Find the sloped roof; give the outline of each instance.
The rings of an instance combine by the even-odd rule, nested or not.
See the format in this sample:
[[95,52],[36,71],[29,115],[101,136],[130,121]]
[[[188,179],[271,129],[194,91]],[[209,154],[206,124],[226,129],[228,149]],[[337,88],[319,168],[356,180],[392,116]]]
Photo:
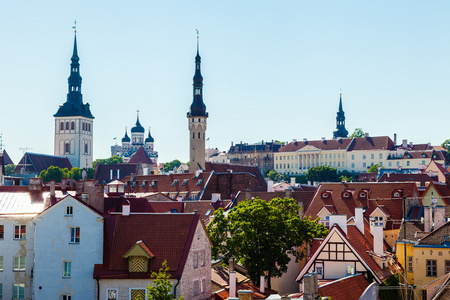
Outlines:
[[3,150],[3,164],[5,165],[14,164],[12,160],[6,151],[7,150]]
[[221,163],[205,162],[205,168],[206,172],[214,171],[217,173],[227,173],[230,169],[233,172],[246,172],[251,174],[255,176],[256,182],[255,191],[267,191],[267,184],[263,176],[257,166],[249,166],[243,165],[227,164]]
[[370,284],[366,279],[363,274],[358,274],[356,275],[348,276],[326,284],[319,286],[319,296],[324,297],[331,297],[331,299],[337,299],[356,300],[360,299],[361,295]]
[[[123,279],[130,278],[150,278],[151,272],[159,270],[164,260],[167,260],[167,264],[170,269],[168,273],[172,275],[172,278],[180,278],[183,271],[196,229],[199,220],[199,216],[194,214],[131,214],[128,216],[117,215],[106,223],[104,253],[104,261],[103,265],[95,265],[94,272],[94,277]],[[128,273],[128,261],[123,256],[136,242],[142,240],[151,250],[154,255],[149,261],[149,268],[147,273]]]
[[231,201],[229,200],[221,200],[214,203],[208,200],[201,200],[197,201],[190,201],[184,202],[184,212],[188,213],[192,213],[196,211],[199,216],[205,221],[209,219],[209,217],[212,217],[214,213],[218,208],[223,207],[223,208],[227,206]]
[[15,168],[15,172],[20,172],[21,168],[25,165],[25,170],[29,172],[35,172],[39,173],[43,170],[47,169],[51,166],[55,166],[62,169],[67,168],[70,170],[72,167],[70,162],[67,157],[58,156],[32,153],[26,152],[18,164]]
[[405,182],[409,181],[414,182],[420,182],[421,186],[424,186],[426,182],[434,181],[438,181],[437,177],[431,177],[427,174],[422,173],[414,174],[409,174],[389,173],[384,173],[377,182]]
[[[315,191],[292,191],[292,197],[298,202],[302,202],[303,208],[303,213],[305,213],[309,206],[313,198]],[[251,197],[257,197],[268,202],[274,198],[286,198],[286,191],[280,191],[278,192],[251,192]],[[245,193],[240,193],[235,201],[234,206],[235,206],[242,201],[246,200],[245,197]]]
[[[94,177],[99,183],[108,183],[112,181],[110,178],[111,176],[111,171],[113,171],[113,180],[116,179],[121,180],[125,177],[137,173],[137,164],[132,163],[130,164],[120,163],[118,164],[98,164],[95,172]],[[118,169],[120,178],[116,178]]]
[[[402,193],[402,196],[413,197],[418,195],[416,185],[412,182],[384,183],[373,182],[361,183],[324,183],[320,185],[311,202],[304,216],[311,216],[314,220],[317,216],[317,213],[326,205],[334,206],[336,210],[336,214],[345,215],[349,218],[354,216],[355,207],[366,207],[364,214],[366,219],[377,207],[382,207],[384,212],[389,212],[390,216],[385,227],[396,229],[400,227],[399,222],[393,222],[392,220],[402,220],[402,206],[403,202],[402,198],[393,198],[394,192],[398,191]],[[342,193],[347,190],[352,190],[350,199],[341,199]],[[368,194],[368,198],[358,198],[361,192]],[[328,198],[322,198],[322,195],[325,191],[331,194]]]
[[448,273],[438,278],[432,282],[424,286],[426,288],[433,286],[435,286],[439,287],[433,298],[430,300],[445,300],[450,299],[450,273]]
[[26,191],[9,192],[4,191],[0,192],[0,215],[19,214],[37,214],[41,212],[46,208],[49,203],[45,203],[45,199],[49,196],[49,192],[39,193],[32,193],[28,192],[28,186]]
[[394,144],[392,140],[387,136],[381,136],[375,137],[365,136],[367,137],[362,137],[354,138],[350,144],[347,150],[347,151],[362,150],[393,150],[394,148]]
[[450,235],[450,222],[448,222],[443,225],[437,229],[436,229],[420,239],[418,243],[418,245],[443,245],[444,237],[449,237]]
[[377,182],[378,177],[378,173],[365,173],[361,172],[359,175],[358,180],[356,181],[363,182]]
[[135,164],[133,163],[153,164],[153,162],[148,155],[143,147],[141,146],[132,156],[129,162]]
[[311,146],[323,150],[330,150],[347,149],[353,138],[343,138],[341,139],[320,140],[304,141],[295,141],[288,144],[280,148],[277,152],[294,152],[299,150],[307,146]]
[[[236,294],[237,296],[239,290],[249,290],[253,292],[252,295],[253,299],[265,299],[270,295],[278,293],[274,290],[266,288],[264,293],[261,293],[259,287],[250,282],[243,282],[245,283],[240,283],[236,284]],[[222,299],[228,299],[229,297],[229,289],[227,288],[218,292],[216,295]],[[218,299],[220,298],[215,297]]]

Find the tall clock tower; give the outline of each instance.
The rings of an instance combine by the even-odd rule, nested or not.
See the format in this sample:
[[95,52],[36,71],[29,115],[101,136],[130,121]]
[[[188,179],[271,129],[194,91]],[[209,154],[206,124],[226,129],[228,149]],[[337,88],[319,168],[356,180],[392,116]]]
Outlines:
[[60,106],[56,114],[54,114],[55,120],[55,132],[54,155],[59,156],[67,156],[72,166],[81,168],[92,167],[93,157],[93,123],[94,117],[90,111],[90,107],[88,103],[83,103],[81,89],[82,79],[80,75],[80,67],[77,49],[76,30],[75,32],[73,54],[71,60],[70,71],[70,75],[68,79],[68,92],[66,102]]
[[206,111],[206,107],[203,101],[203,78],[201,74],[201,58],[199,54],[199,46],[198,35],[197,38],[197,54],[195,58],[195,73],[193,79],[193,101],[190,107],[190,110],[187,114],[188,122],[188,126],[190,134],[189,153],[190,153],[189,168],[189,172],[192,173],[199,169],[205,169],[205,135],[207,124],[208,113]]

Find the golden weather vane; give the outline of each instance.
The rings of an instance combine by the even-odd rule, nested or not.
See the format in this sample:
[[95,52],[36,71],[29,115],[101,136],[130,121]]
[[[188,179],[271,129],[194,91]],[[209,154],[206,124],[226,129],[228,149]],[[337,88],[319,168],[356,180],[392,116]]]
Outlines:
[[74,33],[76,33],[76,23],[77,23],[75,19],[74,24],[74,26],[72,28],[74,29]]

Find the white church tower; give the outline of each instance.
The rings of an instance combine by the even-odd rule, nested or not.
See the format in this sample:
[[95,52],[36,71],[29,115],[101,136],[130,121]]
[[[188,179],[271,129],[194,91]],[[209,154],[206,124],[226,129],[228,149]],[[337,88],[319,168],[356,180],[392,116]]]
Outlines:
[[60,106],[56,114],[54,114],[55,120],[55,134],[54,155],[59,156],[67,156],[73,167],[86,168],[91,168],[93,160],[93,123],[94,117],[91,113],[89,104],[82,101],[81,86],[82,79],[80,75],[79,62],[79,58],[77,53],[76,30],[75,35],[73,53],[71,60],[71,66],[70,75],[68,79],[68,90],[67,100],[64,104]]
[[190,139],[189,150],[190,154],[189,167],[189,173],[193,173],[199,169],[205,170],[205,135],[207,127],[207,122],[208,114],[206,111],[206,107],[203,101],[203,78],[201,74],[201,67],[200,69],[201,58],[199,54],[199,50],[198,35],[197,38],[197,54],[195,58],[195,74],[193,78],[193,102],[191,105],[190,110],[187,114],[188,122],[188,126],[190,134]]

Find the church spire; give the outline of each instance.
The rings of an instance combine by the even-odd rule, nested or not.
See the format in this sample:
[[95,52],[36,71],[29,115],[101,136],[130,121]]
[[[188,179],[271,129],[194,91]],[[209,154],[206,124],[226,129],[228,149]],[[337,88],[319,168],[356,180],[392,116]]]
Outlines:
[[197,53],[195,59],[195,73],[193,79],[193,102],[190,108],[190,112],[187,113],[188,117],[195,116],[203,116],[208,117],[208,113],[206,111],[206,106],[203,101],[203,78],[201,74],[201,58],[199,54],[199,33],[197,29]]
[[348,136],[348,132],[345,127],[345,114],[343,110],[342,101],[342,93],[340,93],[339,108],[337,113],[336,122],[336,130],[333,131],[333,138],[339,138],[337,137],[345,138]]

